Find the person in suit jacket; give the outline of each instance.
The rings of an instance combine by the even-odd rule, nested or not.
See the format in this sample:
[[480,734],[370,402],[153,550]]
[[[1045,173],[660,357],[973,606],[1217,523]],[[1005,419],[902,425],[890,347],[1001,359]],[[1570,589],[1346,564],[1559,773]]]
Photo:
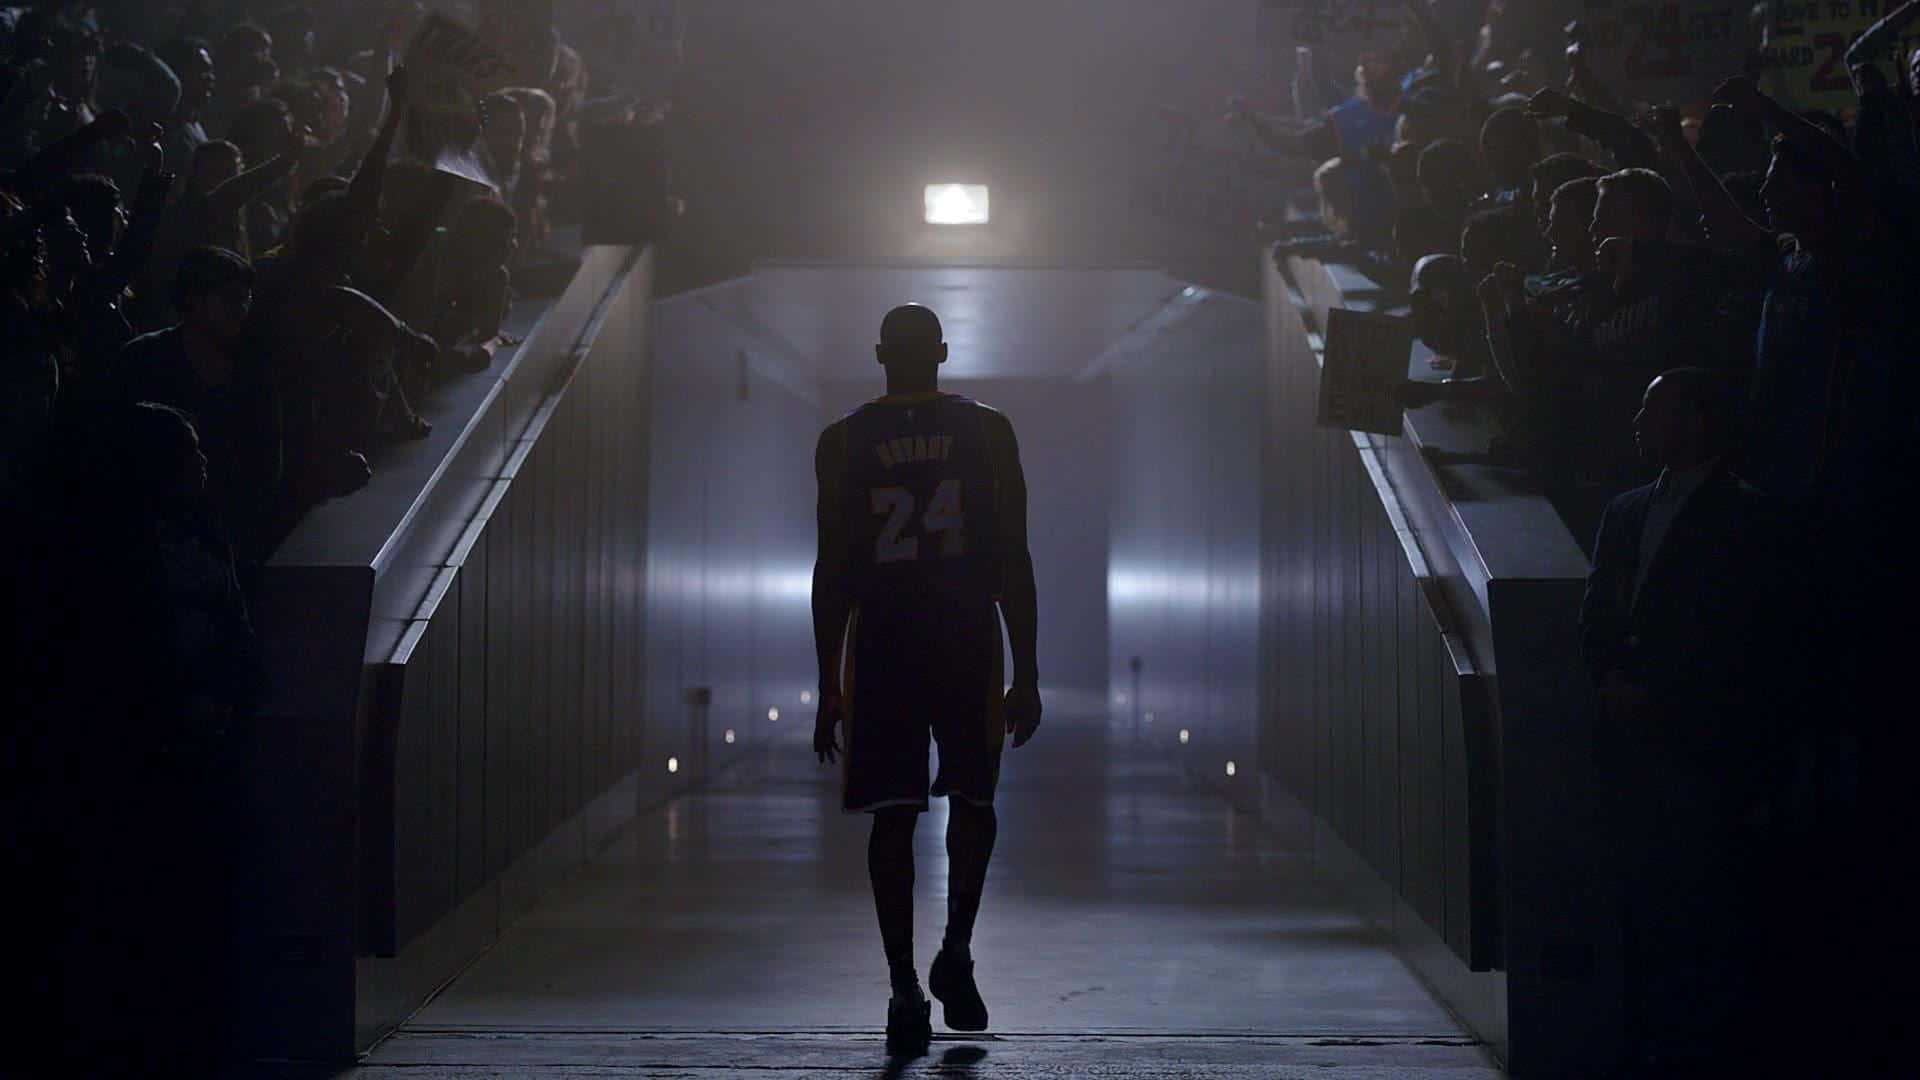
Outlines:
[[[1593,564],[1580,612],[1583,651],[1611,719],[1653,711],[1670,714],[1715,705],[1729,689],[1728,665],[1738,666],[1757,629],[1766,581],[1757,579],[1775,521],[1774,500],[1741,481],[1723,462],[1731,443],[1730,388],[1720,373],[1700,368],[1680,368],[1663,373],[1649,384],[1634,423],[1634,440],[1647,464],[1662,470],[1655,481],[1616,496],[1605,509],[1594,545]],[[1675,749],[1705,739],[1693,749],[1723,754],[1714,732],[1699,723],[1683,723],[1663,733]]]
[[1655,1062],[1682,1070],[1728,1064],[1754,974],[1751,872],[1780,748],[1766,703],[1773,642],[1766,616],[1777,607],[1765,561],[1781,548],[1773,501],[1745,483],[1723,464],[1731,439],[1731,391],[1721,374],[1698,367],[1666,371],[1648,386],[1634,424],[1635,443],[1659,479],[1613,498],[1602,516],[1580,617],[1583,650],[1603,704],[1596,739],[1605,807],[1613,826],[1624,935],[1629,1051],[1642,1069]]

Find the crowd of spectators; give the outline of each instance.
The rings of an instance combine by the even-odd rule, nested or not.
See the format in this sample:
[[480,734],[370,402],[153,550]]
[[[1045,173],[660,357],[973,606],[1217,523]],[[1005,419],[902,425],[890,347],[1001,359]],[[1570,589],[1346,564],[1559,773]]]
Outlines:
[[1920,2],[1893,3],[1844,53],[1855,99],[1841,111],[1807,110],[1762,90],[1774,4],[1755,7],[1749,68],[1721,72],[1690,101],[1668,101],[1597,78],[1577,23],[1549,55],[1504,31],[1511,3],[1409,3],[1407,42],[1361,56],[1351,97],[1311,123],[1274,123],[1232,106],[1276,151],[1314,158],[1320,229],[1295,227],[1275,253],[1360,264],[1393,291],[1406,284],[1414,333],[1432,349],[1435,377],[1408,378],[1398,395],[1407,409],[1446,408],[1493,434],[1474,462],[1523,474],[1549,499],[1593,565],[1578,623],[1597,691],[1595,743],[1618,865],[1632,1053],[1636,1066],[1699,1070],[1743,1050],[1785,1067],[1799,1026],[1829,1064],[1897,1029],[1876,974],[1901,967],[1867,907],[1888,892],[1913,745],[1900,670],[1915,637],[1898,603],[1911,596],[1916,462],[1914,307],[1920,288]]
[[[583,123],[652,123],[631,99],[589,100],[590,76],[579,52],[554,33],[549,70],[481,97],[464,124],[472,145],[429,146],[408,120],[415,87],[404,58],[426,7],[411,0],[103,0],[0,7],[0,531],[10,543],[10,658],[20,664],[19,756],[31,781],[11,786],[22,823],[70,806],[79,826],[32,848],[26,865],[55,874],[42,885],[60,949],[94,941],[97,959],[133,976],[105,976],[68,950],[42,959],[96,996],[125,983],[128,1000],[100,1003],[111,1038],[133,1040],[145,1075],[171,1075],[169,1049],[191,1049],[201,1062],[182,1074],[209,1075],[225,1034],[206,1027],[223,1017],[226,857],[233,805],[221,802],[244,758],[262,688],[249,604],[257,570],[314,505],[366,486],[382,446],[429,435],[428,407],[442,384],[487,370],[513,339],[502,331],[514,295],[557,295],[578,261],[554,242],[554,228],[579,220],[572,185]],[[112,857],[63,850],[80,834],[117,838]],[[108,909],[137,894],[144,910]],[[437,168],[451,148],[464,166]]]

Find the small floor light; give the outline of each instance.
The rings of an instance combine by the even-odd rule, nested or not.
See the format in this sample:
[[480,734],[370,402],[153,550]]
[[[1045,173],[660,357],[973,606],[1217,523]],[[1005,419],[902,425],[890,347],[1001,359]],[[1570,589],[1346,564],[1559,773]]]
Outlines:
[[670,773],[677,773],[679,767],[679,763],[677,757],[669,757],[667,760],[667,771]]
[[780,710],[776,707],[769,707],[767,711],[767,717],[770,722],[777,722],[780,717]]
[[800,692],[800,701],[802,705],[811,705],[813,698],[813,693],[809,690],[804,690]]
[[1225,767],[1226,775],[1230,777],[1236,775],[1236,764],[1232,761],[1227,761]]
[[725,744],[733,744],[736,740],[736,732],[732,729],[726,729],[723,736]]
[[1178,736],[1179,742],[1184,745],[1190,742],[1190,731],[1184,728],[1179,731]]
[[1150,724],[1154,721],[1154,713],[1150,711],[1143,714],[1143,722]]

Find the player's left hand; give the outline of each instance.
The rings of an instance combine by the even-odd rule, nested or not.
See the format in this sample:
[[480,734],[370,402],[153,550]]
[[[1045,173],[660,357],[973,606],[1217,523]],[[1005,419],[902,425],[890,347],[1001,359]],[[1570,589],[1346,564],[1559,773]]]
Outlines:
[[1040,724],[1042,716],[1042,706],[1037,686],[1016,684],[1007,691],[1004,706],[1008,732],[1013,734],[1012,746],[1019,748],[1032,738]]
[[813,748],[821,763],[834,762],[840,749],[835,729],[844,711],[844,699],[839,695],[823,695],[817,716],[813,739]]

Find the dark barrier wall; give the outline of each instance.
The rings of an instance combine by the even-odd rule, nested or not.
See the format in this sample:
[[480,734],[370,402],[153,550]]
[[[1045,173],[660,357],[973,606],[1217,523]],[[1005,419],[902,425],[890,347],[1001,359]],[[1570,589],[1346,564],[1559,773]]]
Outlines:
[[[1325,308],[1314,299],[1339,286],[1321,266],[1300,264],[1310,295],[1291,278],[1274,274],[1269,283],[1262,517],[1264,545],[1262,765],[1312,816],[1320,862],[1359,888],[1371,915],[1428,955],[1422,968],[1444,973],[1470,995],[1461,1012],[1492,1040],[1502,1036],[1502,980],[1470,977],[1498,966],[1497,738],[1488,675],[1477,666],[1467,636],[1387,470],[1393,438],[1314,426]],[[1357,280],[1340,306],[1369,307],[1374,299]]]
[[[1485,450],[1489,429],[1474,411],[1446,406],[1407,413],[1402,434],[1382,437],[1313,427],[1326,312],[1332,307],[1405,312],[1377,284],[1347,268],[1294,259],[1267,271],[1262,503],[1261,764],[1277,790],[1267,805],[1303,813],[1314,832],[1316,859],[1395,939],[1411,963],[1505,1059],[1516,1076],[1552,1076],[1591,1058],[1611,1035],[1614,965],[1590,746],[1591,696],[1579,658],[1575,615],[1588,564],[1553,510],[1518,472],[1450,461]],[[1416,343],[1409,374],[1431,376],[1428,351]]]
[[[1258,800],[1257,734],[1259,595],[1261,367],[1259,307],[1248,300],[1194,288],[1168,313],[1162,326],[1117,354],[1107,369],[1113,396],[1114,435],[1111,551],[1109,569],[1112,716],[1123,739],[1134,730],[1245,806]],[[1137,681],[1129,665],[1136,656],[1142,663]]]
[[621,247],[590,248],[570,288],[528,328],[525,345],[496,361],[495,376],[460,381],[433,403],[434,436],[384,456],[368,489],[315,510],[262,575],[260,621],[269,659],[270,699],[257,762],[252,860],[262,870],[249,891],[241,1027],[245,1051],[255,1056],[342,1060],[397,1022],[634,811],[643,749],[644,587],[649,395],[647,341],[652,255]]

